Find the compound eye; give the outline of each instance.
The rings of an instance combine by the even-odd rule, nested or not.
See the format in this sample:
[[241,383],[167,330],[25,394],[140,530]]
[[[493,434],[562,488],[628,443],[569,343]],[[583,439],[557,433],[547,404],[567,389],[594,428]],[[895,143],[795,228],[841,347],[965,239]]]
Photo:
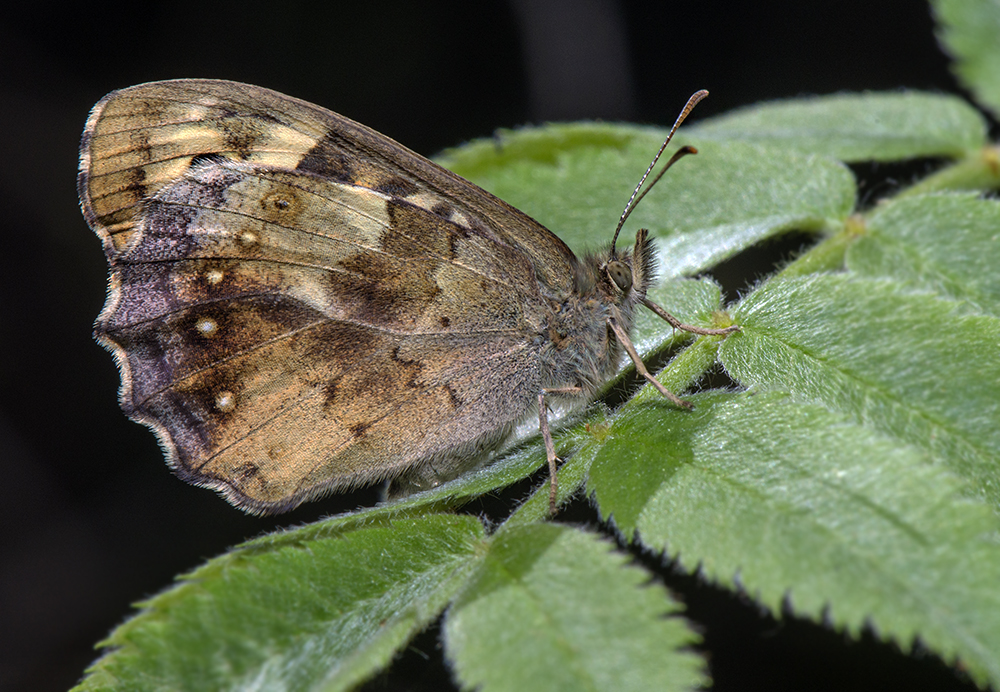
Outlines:
[[629,267],[625,264],[614,259],[607,264],[607,271],[610,278],[621,291],[626,292],[632,287],[632,273]]

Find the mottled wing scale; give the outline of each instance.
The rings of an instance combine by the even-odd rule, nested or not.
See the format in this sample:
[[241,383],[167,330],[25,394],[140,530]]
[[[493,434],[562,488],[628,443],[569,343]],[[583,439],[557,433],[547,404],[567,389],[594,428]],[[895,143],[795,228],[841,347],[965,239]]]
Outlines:
[[395,476],[419,464],[446,464],[489,445],[530,409],[541,379],[527,334],[536,327],[540,271],[553,274],[543,286],[558,296],[573,273],[573,255],[543,228],[509,206],[372,131],[323,109],[260,88],[225,82],[184,80],[144,85],[111,94],[95,107],[83,138],[79,187],[86,217],[104,243],[111,268],[110,297],[96,327],[99,338],[115,354],[122,372],[122,405],[131,416],[155,429],[176,472],[187,480],[220,490],[235,504],[252,511],[281,511],[320,493]]

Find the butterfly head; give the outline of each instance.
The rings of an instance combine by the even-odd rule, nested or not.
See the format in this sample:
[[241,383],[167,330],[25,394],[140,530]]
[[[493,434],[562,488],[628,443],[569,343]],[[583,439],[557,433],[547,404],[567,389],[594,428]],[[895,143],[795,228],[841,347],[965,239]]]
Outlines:
[[642,229],[637,233],[635,245],[631,248],[624,250],[611,249],[598,256],[592,256],[589,264],[596,269],[596,275],[592,280],[595,288],[603,295],[605,300],[620,306],[627,304],[634,305],[642,300],[653,280],[656,268],[653,246],[646,229]]

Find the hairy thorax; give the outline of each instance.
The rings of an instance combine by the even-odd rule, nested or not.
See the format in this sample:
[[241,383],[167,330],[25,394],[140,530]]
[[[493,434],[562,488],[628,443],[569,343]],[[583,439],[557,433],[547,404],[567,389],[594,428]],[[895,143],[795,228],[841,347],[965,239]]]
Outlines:
[[608,326],[609,305],[595,296],[573,296],[559,303],[552,302],[544,332],[537,335],[536,342],[540,347],[539,356],[541,363],[540,371],[545,374],[541,387],[548,389],[578,387],[582,389],[583,398],[588,399],[605,380],[616,370],[620,359],[620,346]]

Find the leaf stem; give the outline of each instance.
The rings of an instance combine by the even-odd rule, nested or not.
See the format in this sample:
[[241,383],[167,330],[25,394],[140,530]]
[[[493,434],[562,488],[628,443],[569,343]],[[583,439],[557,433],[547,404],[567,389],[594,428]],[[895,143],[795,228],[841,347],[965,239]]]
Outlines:
[[964,158],[951,165],[944,168],[899,193],[896,198],[937,192],[952,191],[1000,189],[1000,145],[993,144],[971,152]]
[[818,273],[838,270],[842,268],[846,252],[855,239],[865,234],[866,230],[866,218],[860,214],[854,214],[847,218],[838,231],[830,235],[806,252],[794,260],[778,273],[778,277],[787,278],[803,276]]

